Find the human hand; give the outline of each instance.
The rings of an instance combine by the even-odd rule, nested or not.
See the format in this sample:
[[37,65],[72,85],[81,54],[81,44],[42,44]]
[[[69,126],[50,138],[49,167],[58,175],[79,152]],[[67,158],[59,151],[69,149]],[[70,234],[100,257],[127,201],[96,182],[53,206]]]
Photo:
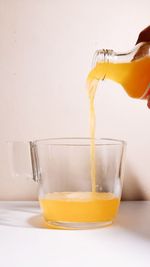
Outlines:
[[136,43],[137,44],[141,42],[150,42],[150,26],[149,26],[143,30],[139,35]]

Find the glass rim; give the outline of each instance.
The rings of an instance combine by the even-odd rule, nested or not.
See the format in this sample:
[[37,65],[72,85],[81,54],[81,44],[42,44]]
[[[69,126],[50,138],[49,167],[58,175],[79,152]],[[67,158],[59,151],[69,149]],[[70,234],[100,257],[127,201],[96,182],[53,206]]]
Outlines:
[[127,145],[126,141],[118,139],[110,138],[95,138],[93,139],[89,137],[58,137],[54,138],[38,139],[32,142],[32,143],[36,145],[54,145],[75,146],[90,146],[92,141],[94,140],[95,146],[123,146],[123,147]]

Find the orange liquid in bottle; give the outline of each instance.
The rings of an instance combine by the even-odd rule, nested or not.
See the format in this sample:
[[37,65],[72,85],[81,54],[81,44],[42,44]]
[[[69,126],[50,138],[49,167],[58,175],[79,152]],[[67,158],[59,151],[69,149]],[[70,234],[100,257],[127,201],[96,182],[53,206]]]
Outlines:
[[148,90],[150,87],[150,57],[146,56],[141,59],[132,61],[127,63],[113,63],[101,62],[96,64],[96,65],[89,74],[87,79],[89,84],[90,84],[95,80],[102,80],[105,74],[105,79],[109,79],[114,81],[122,85],[122,86],[129,96],[133,97],[134,98],[146,98],[146,94]]

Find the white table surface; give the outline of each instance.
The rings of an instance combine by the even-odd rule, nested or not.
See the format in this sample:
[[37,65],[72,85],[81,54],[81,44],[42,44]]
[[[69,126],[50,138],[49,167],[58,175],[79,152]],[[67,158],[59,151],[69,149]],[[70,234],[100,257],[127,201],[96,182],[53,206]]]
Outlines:
[[59,230],[47,229],[43,219],[40,215],[40,210],[37,202],[0,202],[0,266],[3,267],[48,267],[75,267],[79,266],[86,267],[105,267],[109,266],[122,267],[150,267],[150,201],[142,201],[140,202],[122,202],[121,205],[118,217],[113,225],[105,228],[90,230]]

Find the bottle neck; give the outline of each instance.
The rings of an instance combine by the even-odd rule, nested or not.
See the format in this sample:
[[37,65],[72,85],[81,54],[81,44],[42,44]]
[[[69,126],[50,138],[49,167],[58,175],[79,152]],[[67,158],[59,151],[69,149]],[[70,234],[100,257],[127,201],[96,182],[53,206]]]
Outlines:
[[150,55],[150,43],[148,42],[146,43],[140,43],[134,47],[134,49],[128,52],[123,53],[119,53],[114,51],[110,49],[106,49],[98,50],[95,52],[92,64],[92,67],[95,67],[97,63],[127,63],[132,61],[144,57],[142,56]]
[[112,50],[104,49],[100,49],[102,50],[97,50],[94,55],[92,63],[92,68],[96,66],[97,63],[102,63],[106,62],[108,63],[110,62],[112,57],[113,57],[114,51]]

